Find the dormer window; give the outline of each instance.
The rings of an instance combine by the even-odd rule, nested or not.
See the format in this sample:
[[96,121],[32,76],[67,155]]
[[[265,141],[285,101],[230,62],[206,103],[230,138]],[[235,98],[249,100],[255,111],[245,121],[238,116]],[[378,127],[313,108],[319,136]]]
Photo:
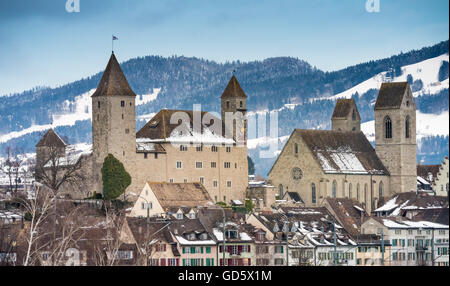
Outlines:
[[181,213],[177,213],[176,218],[179,219],[183,219],[183,214]]
[[200,237],[201,237],[202,240],[206,240],[208,237],[207,238],[207,233],[202,233]]
[[227,238],[230,239],[234,239],[238,238],[238,232],[235,230],[226,230],[226,232],[225,233]]
[[189,216],[190,219],[195,219],[195,213],[190,213]]
[[195,240],[196,238],[196,237],[195,233],[191,233],[188,235],[188,239],[191,240]]

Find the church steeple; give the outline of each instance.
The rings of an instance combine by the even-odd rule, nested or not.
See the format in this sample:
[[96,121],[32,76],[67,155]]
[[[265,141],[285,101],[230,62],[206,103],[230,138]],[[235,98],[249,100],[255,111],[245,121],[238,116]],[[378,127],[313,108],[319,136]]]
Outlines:
[[106,67],[100,82],[95,92],[91,97],[104,96],[136,96],[136,95],[131,88],[113,52]]
[[233,138],[237,141],[235,142],[241,141],[246,145],[247,135],[247,131],[246,124],[247,126],[246,113],[247,109],[246,104],[246,100],[247,96],[241,87],[235,75],[233,75],[221,96],[221,113],[222,119],[227,125],[227,113],[230,120],[232,119],[232,130]]
[[245,93],[241,87],[235,76],[236,75],[233,75],[223,93],[221,97],[222,98],[230,97],[229,98],[235,97],[239,97],[246,98],[247,97]]

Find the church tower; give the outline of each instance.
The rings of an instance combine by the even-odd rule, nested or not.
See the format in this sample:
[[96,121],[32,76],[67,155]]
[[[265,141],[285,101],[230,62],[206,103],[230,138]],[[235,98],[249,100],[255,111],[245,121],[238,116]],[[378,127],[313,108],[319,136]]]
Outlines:
[[[222,120],[225,124],[225,128],[229,128],[229,130],[233,132],[233,139],[235,139],[236,143],[246,144],[247,138],[247,125],[246,114],[247,110],[246,105],[246,99],[247,97],[240,85],[235,76],[233,75],[221,96],[221,114]],[[228,127],[227,121],[229,122],[232,120],[233,123]]]
[[331,119],[332,123],[332,131],[340,131],[347,132],[351,131],[356,132],[360,132],[360,125],[361,119],[355,102],[353,98],[351,99],[338,99]]
[[113,155],[124,164],[125,169],[131,174],[134,158],[136,153],[135,100],[136,95],[130,87],[113,52],[110,58],[97,89],[92,96],[92,122],[93,152],[93,175],[97,183],[96,192],[101,194],[102,188],[101,168],[105,157],[109,154]]
[[376,153],[390,173],[390,190],[394,193],[416,191],[417,185],[416,152],[416,108],[413,96],[408,82],[389,82],[381,85],[375,107],[375,125],[376,147]]

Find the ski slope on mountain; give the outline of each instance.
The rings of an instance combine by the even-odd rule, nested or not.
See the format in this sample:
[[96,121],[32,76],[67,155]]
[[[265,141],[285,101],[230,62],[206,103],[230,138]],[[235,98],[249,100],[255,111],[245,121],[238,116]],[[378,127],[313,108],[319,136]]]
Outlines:
[[435,94],[445,89],[449,89],[449,78],[441,82],[438,79],[439,70],[443,61],[449,61],[449,54],[443,54],[443,55],[413,64],[401,67],[402,75],[397,77],[392,80],[387,76],[387,71],[382,72],[363,82],[345,91],[329,97],[320,99],[328,99],[351,98],[356,93],[361,95],[372,89],[379,89],[382,83],[389,81],[398,82],[407,81],[407,77],[410,73],[414,81],[420,79],[423,84],[423,88],[413,93],[415,97],[425,94]]

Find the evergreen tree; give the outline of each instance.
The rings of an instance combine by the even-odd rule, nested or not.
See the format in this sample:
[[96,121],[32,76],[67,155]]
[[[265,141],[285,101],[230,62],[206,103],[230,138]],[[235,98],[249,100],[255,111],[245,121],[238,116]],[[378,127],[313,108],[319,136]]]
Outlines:
[[251,157],[247,156],[248,162],[248,174],[250,175],[254,175],[255,172],[255,168],[253,160],[252,161]]
[[102,174],[103,188],[103,196],[105,200],[111,200],[115,199],[121,195],[131,183],[131,177],[124,167],[122,163],[111,154],[109,154],[105,159],[101,170]]
[[449,78],[449,62],[447,61],[443,61],[441,65],[439,71],[439,73],[438,77],[439,81],[442,81],[448,78]]

